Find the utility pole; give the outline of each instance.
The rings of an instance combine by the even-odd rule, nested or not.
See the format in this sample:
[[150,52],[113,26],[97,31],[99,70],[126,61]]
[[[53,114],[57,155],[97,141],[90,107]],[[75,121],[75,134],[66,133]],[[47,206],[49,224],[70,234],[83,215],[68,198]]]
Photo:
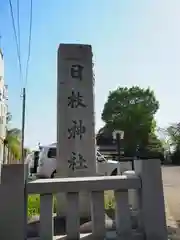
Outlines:
[[124,131],[118,130],[114,130],[113,135],[113,139],[116,140],[117,151],[118,155],[118,161],[121,162],[121,141],[124,137]]
[[121,162],[121,140],[120,133],[116,133],[116,139],[117,149],[118,157],[118,161]]
[[25,112],[26,108],[25,110],[26,102],[26,90],[27,89],[23,88],[23,92],[22,97],[23,98],[22,103],[22,132],[21,147],[21,162],[24,163],[24,140],[25,124]]

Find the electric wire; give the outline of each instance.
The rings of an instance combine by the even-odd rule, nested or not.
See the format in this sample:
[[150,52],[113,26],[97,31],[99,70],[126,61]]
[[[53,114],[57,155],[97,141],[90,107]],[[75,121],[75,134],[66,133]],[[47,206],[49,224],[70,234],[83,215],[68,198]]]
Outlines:
[[12,20],[13,30],[14,33],[16,46],[18,59],[20,73],[20,77],[22,81],[23,80],[22,69],[21,59],[20,50],[18,43],[18,39],[16,31],[15,22],[14,17],[12,4],[11,0],[9,0],[10,11]]
[[31,41],[32,37],[32,11],[33,7],[32,4],[32,0],[30,0],[30,17],[29,30],[29,34],[28,47],[28,51],[27,62],[26,66],[25,81],[25,89],[27,85],[28,77],[29,66],[31,51],[31,45],[32,39]]
[[19,53],[21,57],[21,47],[20,32],[20,11],[19,0],[17,0],[17,37],[19,49]]

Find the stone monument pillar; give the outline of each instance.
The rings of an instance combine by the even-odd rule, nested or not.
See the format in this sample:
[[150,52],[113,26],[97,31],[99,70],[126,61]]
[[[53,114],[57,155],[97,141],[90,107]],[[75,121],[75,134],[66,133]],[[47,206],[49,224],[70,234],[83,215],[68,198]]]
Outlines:
[[[95,141],[95,131],[94,108],[94,92],[93,81],[92,58],[92,50],[90,45],[68,44],[60,44],[58,51],[58,66],[57,89],[57,177],[68,177],[91,176],[96,175],[96,164]],[[90,205],[88,195],[87,193],[80,193],[80,216],[84,217],[89,216]],[[66,212],[66,195],[61,193],[57,195],[58,213],[63,216]]]

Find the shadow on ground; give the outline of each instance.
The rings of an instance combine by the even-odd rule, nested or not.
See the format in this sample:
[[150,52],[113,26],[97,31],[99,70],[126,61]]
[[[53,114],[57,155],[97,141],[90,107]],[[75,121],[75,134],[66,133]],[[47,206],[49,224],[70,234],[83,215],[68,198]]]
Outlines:
[[176,228],[170,227],[168,225],[167,229],[168,233],[168,240],[180,240],[180,228]]
[[[32,220],[29,220],[27,228],[27,237],[30,238],[39,237],[40,222],[39,217],[40,216],[34,216],[30,219]],[[54,235],[65,235],[66,233],[66,222],[65,218],[57,216],[54,216],[53,221],[54,219]],[[106,212],[105,225],[106,231],[114,231],[115,229],[115,221],[113,220],[114,218],[114,210],[109,210],[107,214]],[[80,221],[80,233],[88,233],[92,232],[92,224],[91,219],[85,218],[81,218]]]
[[[27,237],[30,238],[39,237],[39,233],[40,225],[39,216],[35,216],[28,222]],[[54,216],[54,235],[65,235],[66,233],[66,223],[65,218]],[[115,214],[114,209],[108,209],[107,211],[106,209],[106,214],[105,223],[106,231],[115,231],[115,223],[114,218],[115,220]],[[180,240],[180,220],[177,221],[178,228],[174,228],[169,226],[167,227],[168,235],[168,240]],[[82,233],[84,234],[92,232],[92,224],[91,219],[83,218],[81,218],[80,221],[80,233]],[[132,224],[132,228],[136,228],[136,224]]]

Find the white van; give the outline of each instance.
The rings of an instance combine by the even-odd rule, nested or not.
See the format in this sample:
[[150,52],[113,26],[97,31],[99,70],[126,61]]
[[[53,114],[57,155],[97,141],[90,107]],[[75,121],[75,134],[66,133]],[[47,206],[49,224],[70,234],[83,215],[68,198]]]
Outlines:
[[[56,157],[56,143],[50,145],[42,147],[39,156],[39,161],[37,171],[37,177],[44,178],[54,178],[54,177],[56,173],[57,166]],[[97,150],[97,171],[98,175],[115,175],[120,174],[120,163],[116,161],[110,160],[106,160]]]

